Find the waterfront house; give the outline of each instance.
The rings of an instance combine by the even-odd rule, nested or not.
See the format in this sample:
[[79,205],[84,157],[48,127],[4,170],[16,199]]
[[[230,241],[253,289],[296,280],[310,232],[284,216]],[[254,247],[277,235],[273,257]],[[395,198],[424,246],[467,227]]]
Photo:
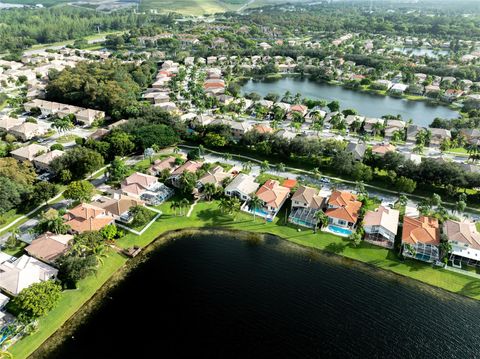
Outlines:
[[0,288],[4,291],[13,296],[17,295],[24,289],[35,283],[55,279],[57,275],[58,270],[43,262],[27,255],[23,255],[19,258],[11,257],[0,264]]
[[41,155],[36,157],[33,159],[33,163],[36,169],[40,171],[45,171],[50,172],[51,170],[50,165],[53,160],[58,157],[60,157],[66,152],[59,150],[53,150]]
[[263,203],[262,207],[256,210],[257,214],[267,219],[272,220],[276,215],[288,197],[290,192],[290,189],[281,185],[277,180],[272,180],[268,180],[257,190],[256,195]]
[[440,88],[438,85],[426,85],[424,91],[425,89],[425,95],[430,97],[438,95],[441,89]]
[[14,158],[20,161],[31,161],[36,157],[44,153],[48,152],[48,148],[44,146],[36,144],[31,144],[26,146],[22,147],[10,152],[10,155]]
[[439,258],[440,233],[438,220],[430,217],[422,216],[415,218],[407,216],[404,216],[402,234],[402,252],[403,256],[431,263],[437,261]]
[[430,146],[434,146],[438,147],[443,141],[447,139],[451,139],[451,134],[450,130],[439,128],[430,128],[431,137],[430,140]]
[[394,152],[396,151],[396,147],[391,144],[383,144],[381,145],[376,145],[372,147],[372,154],[382,157],[387,153],[390,152]]
[[253,193],[258,189],[259,183],[255,182],[255,178],[251,176],[246,174],[240,173],[234,178],[226,188],[224,192],[226,196],[235,196],[244,201],[248,201]]
[[460,268],[464,265],[475,266],[480,266],[480,233],[478,232],[474,223],[468,220],[459,221],[447,220],[443,226],[443,232],[446,236],[451,247],[449,259],[454,267]]
[[407,128],[406,142],[415,143],[417,134],[421,131],[425,129],[424,128],[420,126],[411,124]]
[[376,124],[383,126],[384,122],[386,122],[382,119],[374,118],[365,118],[363,128],[366,133],[371,134],[375,131],[376,131],[376,134],[380,134],[380,131],[374,129],[379,125]]
[[337,190],[332,193],[327,203],[327,208],[326,213],[330,225],[336,226],[344,228],[353,229],[358,220],[359,215],[359,211],[363,203],[357,200],[357,196],[347,191],[339,191]]
[[129,212],[132,207],[139,206],[145,206],[145,201],[122,194],[114,194],[114,197],[111,198],[107,197],[101,197],[91,204],[105,210],[107,215],[111,216],[115,219],[126,223],[130,222],[133,218]]
[[408,85],[403,84],[399,83],[395,83],[389,90],[389,92],[395,95],[400,95],[404,93],[408,87]]
[[293,105],[290,107],[290,111],[291,113],[295,112],[298,113],[303,116],[304,118],[308,111],[308,107],[304,105],[302,105],[296,104],[298,105]]
[[52,263],[61,256],[66,253],[69,248],[69,245],[73,239],[73,235],[69,234],[55,234],[50,232],[46,232],[35,239],[24,249],[29,255],[38,259],[44,262]]
[[200,162],[189,160],[174,170],[168,180],[171,182],[174,187],[180,187],[180,182],[179,182],[184,172],[190,172],[194,173],[202,167],[202,163]]
[[315,217],[315,213],[320,210],[323,210],[326,204],[326,198],[322,197],[317,189],[301,185],[291,197],[291,211],[288,219],[290,223],[292,223],[309,228],[315,228],[317,221]]
[[399,131],[403,132],[405,128],[406,124],[404,121],[398,120],[387,120],[387,124],[386,122],[384,133],[385,131],[385,138],[391,138],[395,132]]
[[471,144],[477,141],[478,140],[480,140],[480,129],[474,128],[475,129],[465,128],[464,129],[460,129],[460,134],[466,138],[467,142]]
[[365,143],[361,142],[355,143],[357,142],[349,142],[346,148],[346,151],[352,154],[354,160],[358,161],[362,161],[364,157],[366,150],[367,147]]
[[88,231],[92,231],[99,230],[108,225],[114,222],[114,218],[107,214],[106,210],[95,205],[82,203],[67,212],[64,217],[66,220],[66,224],[70,226],[70,233],[82,233]]
[[148,170],[149,174],[154,176],[159,175],[162,171],[167,170],[171,173],[177,166],[176,162],[176,158],[172,156],[162,159],[158,159],[154,161],[154,163],[150,166]]
[[128,196],[135,198],[139,198],[148,191],[153,192],[159,185],[158,178],[154,176],[144,174],[139,172],[135,172],[124,180],[121,184],[121,188],[122,192]]
[[30,140],[35,137],[43,135],[45,132],[45,130],[37,124],[29,122],[25,122],[17,126],[11,127],[8,132],[13,135],[18,139],[24,142]]
[[397,235],[399,219],[399,211],[388,207],[380,206],[376,211],[367,211],[364,218],[363,225],[365,232],[365,241],[390,249],[394,247],[395,236]]
[[203,188],[207,183],[211,183],[218,187],[221,186],[224,181],[232,176],[230,173],[224,171],[223,167],[219,166],[217,166],[207,171],[197,182],[197,188]]

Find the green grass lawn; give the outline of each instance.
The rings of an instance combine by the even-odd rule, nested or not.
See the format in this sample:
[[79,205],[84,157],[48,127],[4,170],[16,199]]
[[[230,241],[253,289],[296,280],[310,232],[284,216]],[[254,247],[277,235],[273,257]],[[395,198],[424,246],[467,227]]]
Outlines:
[[17,247],[8,249],[6,248],[3,250],[2,251],[7,254],[18,258],[19,257],[24,253],[24,248],[28,245],[24,242],[20,241],[18,241],[16,246]]
[[195,15],[210,14],[232,10],[236,10],[242,5],[247,2],[246,0],[239,2],[232,3],[215,0],[143,0],[140,6],[142,11],[153,9],[159,12],[177,12],[186,15]]
[[60,327],[86,302],[92,297],[95,293],[126,261],[125,257],[112,251],[98,271],[97,274],[80,281],[78,289],[65,291],[62,295],[58,304],[48,315],[39,320],[39,330],[33,334],[24,338],[12,346],[9,350],[13,355],[15,359],[21,359],[26,358]]
[[456,148],[452,148],[445,152],[448,152],[458,154],[468,155],[468,151],[464,148],[463,147],[460,147]]
[[165,213],[141,237],[130,234],[119,240],[118,244],[126,249],[134,245],[145,246],[155,239],[159,234],[166,231],[192,227],[215,227],[230,228],[262,233],[274,234],[292,242],[305,246],[319,249],[334,253],[370,264],[380,268],[413,278],[425,283],[480,300],[480,287],[478,281],[463,275],[435,268],[430,265],[414,260],[401,260],[391,251],[364,242],[358,247],[352,247],[347,240],[327,233],[320,233],[314,234],[312,230],[305,230],[297,231],[296,227],[285,225],[284,220],[281,216],[272,223],[266,223],[259,217],[254,222],[252,216],[241,211],[234,222],[231,217],[221,214],[217,207],[216,201],[211,203],[199,202],[193,210],[191,217],[175,216],[170,209],[169,201],[158,207]]

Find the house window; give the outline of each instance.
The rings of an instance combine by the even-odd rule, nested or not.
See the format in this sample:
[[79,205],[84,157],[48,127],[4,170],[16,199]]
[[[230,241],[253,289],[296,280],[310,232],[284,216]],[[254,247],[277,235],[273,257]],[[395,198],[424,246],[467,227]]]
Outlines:
[[344,226],[342,225],[346,225],[348,223],[346,221],[342,220],[338,220],[338,224]]

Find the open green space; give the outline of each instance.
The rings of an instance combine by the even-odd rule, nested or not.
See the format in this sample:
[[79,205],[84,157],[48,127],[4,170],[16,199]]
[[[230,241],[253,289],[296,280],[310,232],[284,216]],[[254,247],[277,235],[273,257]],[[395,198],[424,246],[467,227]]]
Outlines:
[[144,11],[149,10],[154,10],[165,13],[172,12],[177,12],[186,15],[198,15],[218,13],[238,9],[238,8],[248,2],[245,0],[233,1],[204,0],[146,0],[141,2],[140,8]]

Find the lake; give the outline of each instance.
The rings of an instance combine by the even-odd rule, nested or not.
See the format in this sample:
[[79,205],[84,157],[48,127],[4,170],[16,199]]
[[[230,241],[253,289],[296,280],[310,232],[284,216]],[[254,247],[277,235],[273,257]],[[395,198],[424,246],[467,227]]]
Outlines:
[[306,78],[286,77],[281,79],[272,81],[257,81],[249,80],[242,88],[243,93],[255,92],[263,96],[272,93],[283,95],[288,89],[292,94],[301,93],[304,98],[323,99],[330,101],[336,100],[340,102],[341,108],[345,109],[349,108],[357,110],[359,114],[370,117],[380,117],[388,114],[395,115],[400,114],[404,120],[413,119],[414,123],[424,126],[427,126],[437,117],[448,119],[458,117],[458,113],[445,106],[432,105],[424,101],[411,101],[404,99],[379,95],[357,91],[334,85],[313,81]]
[[348,358],[478,358],[480,343],[480,303],[427,286],[420,285],[368,267],[295,246],[271,236],[262,244],[256,245],[228,236],[202,234],[178,239],[161,246],[133,271],[109,294],[109,298],[76,331],[62,346],[43,358],[181,358]]

